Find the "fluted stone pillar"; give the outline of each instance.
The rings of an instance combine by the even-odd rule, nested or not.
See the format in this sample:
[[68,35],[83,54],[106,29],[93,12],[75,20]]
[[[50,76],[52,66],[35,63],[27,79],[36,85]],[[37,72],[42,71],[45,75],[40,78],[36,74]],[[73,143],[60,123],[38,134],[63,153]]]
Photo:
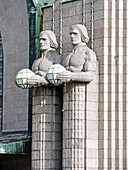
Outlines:
[[98,94],[97,77],[95,77],[95,78],[90,84],[73,82],[64,85],[63,92],[63,170],[79,170],[90,169],[90,170],[94,169],[98,169],[98,99]]
[[63,98],[63,105],[64,109],[63,118],[63,168],[66,169],[78,169],[85,168],[85,98],[86,94],[85,90],[86,86],[85,83],[70,83],[64,85]]
[[62,161],[61,156],[62,155],[61,150],[62,145],[61,138],[62,131],[61,124],[62,117],[61,110],[61,95],[62,97],[61,87],[49,87],[41,86],[43,87],[34,88],[33,91],[33,105],[32,126],[32,170],[58,170],[56,169],[60,170],[62,165],[61,164]]

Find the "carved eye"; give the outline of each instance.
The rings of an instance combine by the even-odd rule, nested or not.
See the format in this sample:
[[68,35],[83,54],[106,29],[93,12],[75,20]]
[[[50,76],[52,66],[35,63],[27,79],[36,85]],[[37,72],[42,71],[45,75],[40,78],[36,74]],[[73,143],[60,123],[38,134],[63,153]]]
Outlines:
[[42,40],[45,41],[47,40],[45,38],[41,38],[40,41]]
[[78,33],[73,32],[72,34],[77,35]]
[[79,33],[73,32],[71,32],[70,35],[77,35]]

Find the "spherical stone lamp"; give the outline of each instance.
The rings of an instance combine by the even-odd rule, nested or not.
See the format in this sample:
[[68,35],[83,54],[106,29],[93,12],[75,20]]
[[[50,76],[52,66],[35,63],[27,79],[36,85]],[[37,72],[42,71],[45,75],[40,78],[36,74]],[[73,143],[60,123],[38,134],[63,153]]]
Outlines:
[[29,69],[23,69],[19,71],[16,76],[15,80],[15,84],[20,88],[24,89],[28,89],[32,87],[32,86],[27,84],[27,79],[33,76],[35,74]]
[[58,74],[62,73],[63,72],[67,70],[61,65],[59,64],[55,64],[53,65],[50,67],[49,67],[47,72],[46,75],[47,80],[52,84],[56,86],[58,86],[63,83],[57,78]]

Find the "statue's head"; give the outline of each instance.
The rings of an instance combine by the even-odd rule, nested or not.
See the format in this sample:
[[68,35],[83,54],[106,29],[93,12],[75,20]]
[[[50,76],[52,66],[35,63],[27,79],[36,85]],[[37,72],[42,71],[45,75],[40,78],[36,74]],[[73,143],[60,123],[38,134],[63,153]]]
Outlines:
[[40,41],[40,50],[43,51],[47,50],[51,48],[52,48],[56,49],[58,46],[55,35],[52,31],[48,30],[44,31],[41,32],[39,37]]
[[86,27],[84,25],[80,24],[75,24],[77,25],[73,25],[71,28],[70,32],[72,44],[75,45],[82,43],[80,42],[87,43],[88,43],[89,39]]

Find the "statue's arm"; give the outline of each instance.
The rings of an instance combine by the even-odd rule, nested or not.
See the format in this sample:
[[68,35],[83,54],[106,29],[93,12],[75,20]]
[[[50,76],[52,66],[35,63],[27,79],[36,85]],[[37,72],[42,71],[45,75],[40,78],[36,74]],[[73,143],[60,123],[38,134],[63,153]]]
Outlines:
[[91,50],[89,49],[87,53],[88,58],[85,62],[84,67],[84,72],[71,72],[71,81],[76,81],[85,82],[89,82],[93,80],[93,75],[96,70],[96,57],[95,53]]
[[90,72],[71,72],[70,77],[71,81],[84,82],[89,82],[93,80],[93,74]]
[[45,77],[46,76],[46,72],[39,70],[38,70],[34,72],[35,74],[40,76]]
[[45,77],[37,75],[35,75],[33,76],[29,78],[28,77],[27,83],[30,85],[35,86],[48,85],[49,83],[45,78]]
[[89,72],[87,71],[91,72],[89,71],[94,72],[96,71],[96,62],[97,64],[96,60],[96,56],[94,52],[95,51],[93,51],[89,49],[86,53],[86,54],[88,57],[86,61],[85,60],[84,69],[85,73],[86,71]]
[[64,72],[59,75],[58,74],[58,79],[63,82],[68,82],[72,81],[81,82],[89,82],[93,80],[93,76],[92,72],[74,72],[66,71]]
[[83,71],[81,72],[74,72],[68,71],[64,72],[59,75],[58,74],[58,79],[60,79],[60,81],[65,82],[73,81],[80,82],[89,82],[93,80],[93,75],[96,70],[96,57],[95,53],[91,50],[89,49],[86,55],[87,56],[89,57],[86,60],[84,65],[83,66]]

